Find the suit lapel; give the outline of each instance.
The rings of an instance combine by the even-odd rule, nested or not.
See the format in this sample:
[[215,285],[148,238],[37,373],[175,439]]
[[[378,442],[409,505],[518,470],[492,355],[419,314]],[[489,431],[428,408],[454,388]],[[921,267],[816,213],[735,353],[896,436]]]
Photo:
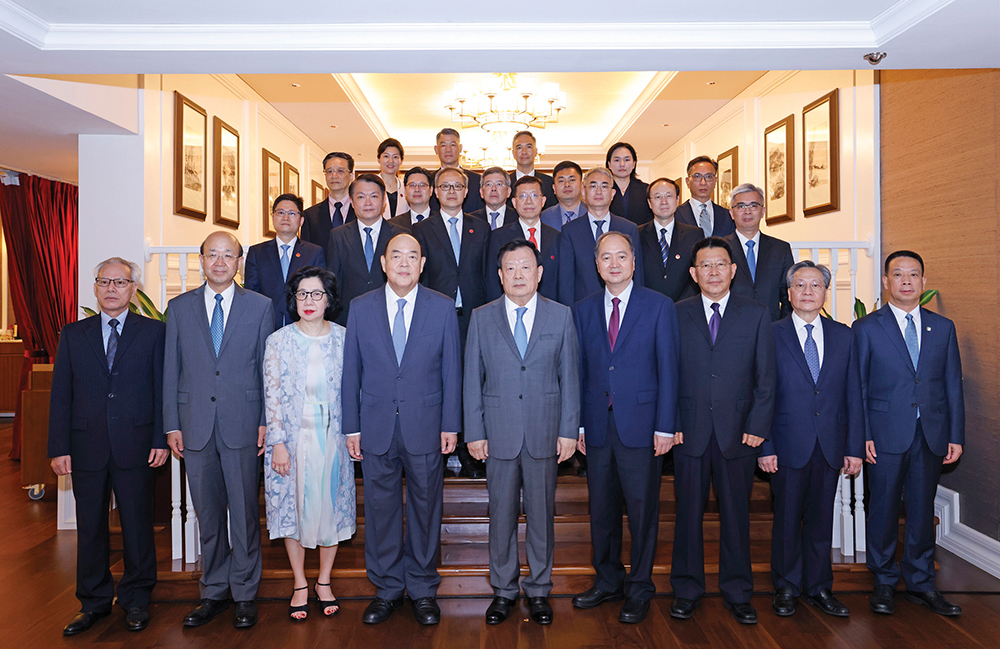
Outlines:
[[[776,326],[777,336],[785,346],[789,353],[795,361],[798,366],[808,380],[812,382],[812,375],[805,358],[804,353],[799,342],[797,333],[791,319],[789,319]],[[824,330],[824,346],[829,341]]]
[[142,317],[135,313],[129,313],[125,321],[121,331],[117,348],[113,367],[118,365],[119,361],[124,355],[124,353],[135,338],[139,329],[143,324],[138,320]]
[[[426,324],[427,315],[429,307],[423,293],[425,289],[422,287],[418,287],[415,301],[410,330],[407,333],[407,341],[400,366],[405,363],[410,356],[411,343],[415,338],[419,336]],[[393,355],[395,355],[394,349],[390,335],[388,340],[390,349]],[[386,284],[386,290],[391,290]],[[383,310],[385,306],[385,302],[383,301]],[[388,325],[388,317],[386,317],[386,322]]]
[[[731,236],[733,260],[737,265],[737,276],[741,278],[751,286],[754,286],[754,280],[749,271],[749,268],[745,253],[745,247],[737,235],[734,232]],[[760,269],[760,251],[758,250],[757,268]],[[734,276],[734,282],[737,280]]]
[[[520,355],[513,337],[509,323],[507,319],[504,299],[502,298],[494,302],[493,315],[502,337],[506,342],[516,358],[521,359]],[[533,334],[536,328],[533,325]],[[536,312],[536,321],[538,315]],[[525,356],[527,358],[527,350]]]
[[541,295],[536,293],[536,311],[531,334],[526,350],[525,359],[530,355],[538,340],[547,325],[551,311],[550,306]]
[[[291,278],[294,273],[305,265],[301,256],[301,248],[302,240],[297,238],[296,243],[290,252],[290,261],[289,265],[288,278]],[[280,274],[280,254],[279,256],[279,276]]]
[[704,336],[709,345],[712,346],[711,335],[704,312],[703,306],[703,302],[699,293],[694,306],[687,311],[688,317],[692,319],[696,327]]
[[889,338],[906,362],[906,366],[909,367],[915,374],[915,370],[897,321],[888,303],[878,311],[880,317],[880,321]]
[[734,295],[730,290],[730,297],[723,316],[717,336],[716,343],[729,333],[728,332],[742,316],[742,309],[737,301],[734,301]]
[[217,358],[221,357],[231,339],[235,334],[231,333],[235,330],[235,323],[241,320],[246,303],[245,298],[245,290],[237,284],[235,284],[235,291],[224,329],[223,338]]
[[[273,273],[275,277],[281,278],[282,276],[280,265],[280,254],[276,238],[269,241],[262,251],[262,264],[266,265],[269,270]],[[290,265],[289,277],[292,273]],[[266,275],[262,271],[261,276]]]
[[375,275],[381,278],[383,272],[381,267],[380,258],[384,255],[389,239],[396,234],[397,230],[392,225],[387,222],[383,221],[380,228],[378,239],[375,243],[374,254],[372,266],[368,273],[370,278]]
[[622,346],[622,342],[627,336],[638,317],[637,312],[645,307],[642,292],[637,290],[637,285],[633,283],[629,304],[621,321],[614,351],[612,351],[612,357]]
[[104,368],[105,372],[108,372],[107,363],[107,356],[103,341],[102,320],[100,313],[87,319],[86,337],[99,361],[99,365]]
[[[391,291],[390,286],[386,285],[380,290],[373,292],[373,299],[377,294],[376,303],[376,316],[379,321],[376,325],[383,343],[393,358],[395,358],[395,350],[392,339],[386,302],[385,291]],[[414,305],[414,318],[411,319],[411,325],[415,321],[416,313],[416,305]],[[404,359],[405,357],[405,347],[404,349]]]
[[[444,221],[446,215],[441,215],[440,217],[432,220],[431,225],[432,231],[438,237],[440,246],[448,253],[445,257],[457,268],[458,264],[455,259],[451,243],[450,235]],[[461,254],[461,245],[460,247],[460,256]]]
[[[367,276],[369,272],[365,261],[363,245],[361,239],[361,230],[362,224],[356,219],[345,224],[348,240],[347,244],[349,249],[349,253],[348,257],[356,267],[355,272],[363,276]],[[375,261],[373,257],[373,266],[375,265]]]
[[211,334],[210,325],[210,320],[205,309],[205,291],[208,291],[207,283],[204,283],[192,292],[198,297],[193,307],[195,310],[195,321],[201,323],[199,329],[201,330],[209,350],[214,354],[214,345]]

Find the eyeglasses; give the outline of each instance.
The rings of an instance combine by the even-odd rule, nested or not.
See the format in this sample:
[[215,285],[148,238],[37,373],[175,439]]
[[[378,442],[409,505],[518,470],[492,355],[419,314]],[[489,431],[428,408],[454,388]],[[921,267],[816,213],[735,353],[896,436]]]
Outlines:
[[592,182],[588,183],[589,189],[594,190],[600,189],[605,190],[610,189],[610,183],[606,182]]
[[693,173],[690,177],[693,181],[698,182],[712,182],[717,178],[716,174],[712,173]]
[[826,288],[825,285],[817,281],[809,282],[800,281],[792,284],[790,287],[791,288],[798,292],[804,291],[807,287],[815,291]]
[[731,266],[732,262],[718,262],[703,262],[695,266],[703,271],[708,272],[716,269],[720,270],[725,268]]
[[290,217],[294,218],[299,217],[301,213],[297,211],[291,210],[276,210],[273,214],[279,217]]
[[540,198],[541,194],[534,192],[524,192],[517,195],[520,200],[536,200]]
[[762,204],[758,202],[754,201],[755,202],[745,203],[741,202],[733,205],[733,209],[738,210],[757,210],[761,208]]
[[509,186],[506,181],[486,181],[484,184],[485,187],[490,188],[501,188]]
[[657,201],[665,199],[670,199],[677,198],[676,194],[672,193],[656,193],[651,196],[651,199]]
[[124,289],[130,285],[134,280],[122,278],[108,278],[100,277],[95,279],[95,282],[99,287],[106,288],[112,283],[118,288]]
[[208,260],[213,263],[221,259],[227,263],[230,263],[239,258],[235,255],[230,253],[221,253],[211,252],[203,256]]
[[431,186],[427,183],[419,182],[412,182],[404,184],[404,187],[422,190],[429,188]]
[[445,183],[437,186],[437,190],[445,192],[458,192],[465,189],[466,185],[459,183]]
[[308,298],[312,298],[312,300],[318,302],[326,295],[326,292],[321,290],[316,290],[310,291],[300,290],[295,293],[296,300],[301,302],[306,300]]
[[323,172],[327,175],[341,176],[346,175],[350,173],[347,168],[333,168],[331,169],[327,169]]

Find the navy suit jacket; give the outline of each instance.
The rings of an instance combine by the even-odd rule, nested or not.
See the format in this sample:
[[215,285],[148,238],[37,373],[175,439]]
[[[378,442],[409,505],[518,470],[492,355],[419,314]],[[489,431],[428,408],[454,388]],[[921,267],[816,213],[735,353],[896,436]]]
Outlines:
[[[579,217],[564,226],[561,232],[559,249],[557,255],[559,262],[559,278],[558,301],[571,307],[584,298],[603,289],[603,283],[597,271],[594,251],[596,244],[589,218]],[[624,233],[630,236],[635,247],[635,270],[633,280],[638,286],[644,286],[644,277],[642,255],[636,224],[610,213],[610,224],[605,231],[615,231]]]
[[[545,208],[540,216],[542,223],[558,231],[562,230],[562,212],[557,202],[553,206]],[[578,209],[575,213],[574,220],[586,217],[587,213],[586,206],[581,202],[578,207]]]
[[[480,193],[481,182],[481,178],[480,174],[474,171],[462,168],[467,177],[467,194],[463,204],[463,212],[467,214],[474,211],[482,209],[485,205]],[[430,201],[432,212],[436,212],[440,210],[440,204],[435,190],[432,194]],[[433,182],[433,176],[431,180]]]
[[130,312],[122,326],[112,369],[108,370],[100,314],[64,326],[61,332],[52,377],[48,438],[48,457],[70,455],[73,470],[101,470],[113,458],[116,465],[122,468],[136,468],[147,464],[151,448],[167,448],[162,416],[162,395],[165,324]]
[[[524,238],[524,232],[519,220],[492,232],[487,257],[486,288],[488,301],[496,300],[504,294],[499,278],[499,265],[497,257],[501,248],[512,240]],[[538,290],[539,294],[555,302],[558,289],[558,260],[557,256],[559,232],[539,222],[540,232],[535,233],[540,236],[543,273]]]
[[[735,224],[729,210],[718,204],[712,202],[714,220],[712,236],[725,237],[735,232]],[[691,206],[690,201],[686,201],[677,208],[675,214],[675,218],[678,222],[700,228]]]
[[615,181],[615,193],[609,208],[612,213],[620,214],[637,225],[643,224],[653,220],[653,214],[649,206],[646,196],[647,184],[636,177],[631,177],[627,191],[628,197],[627,211],[624,205],[624,200]]
[[326,253],[328,267],[337,276],[340,301],[340,310],[335,322],[345,327],[348,320],[350,303],[354,298],[384,285],[385,278],[380,259],[385,252],[388,241],[394,236],[407,230],[395,227],[390,221],[382,221],[378,238],[374,243],[374,255],[371,268],[368,268],[364,254],[361,231],[363,224],[356,219],[331,231]]
[[961,362],[954,324],[951,320],[922,308],[920,312],[922,328],[917,370],[913,368],[901,331],[889,306],[885,306],[855,322],[852,328],[860,371],[867,440],[874,441],[876,452],[903,453],[910,449],[915,431],[918,407],[924,436],[931,451],[938,456],[946,456],[949,443],[965,444],[965,417]]
[[605,318],[605,291],[596,292],[576,305],[575,314],[581,357],[580,365],[582,410],[581,423],[585,431],[585,441],[588,446],[603,447],[607,441],[609,398],[613,404],[615,425],[623,444],[630,448],[652,447],[654,431],[673,433],[677,428],[678,369],[679,341],[676,311],[672,301],[658,293],[634,284],[621,324],[614,351],[611,350]]
[[[533,176],[541,181],[542,191],[546,201],[543,204],[543,209],[557,204],[557,200],[554,193],[554,181],[552,176],[539,171],[535,169]],[[517,179],[515,170],[508,173],[511,189],[512,187],[512,194],[508,201],[508,205],[512,207],[513,193],[513,187]]]
[[675,222],[668,251],[667,263],[663,264],[662,253],[659,242],[659,227],[655,221],[651,221],[638,227],[644,267],[644,279],[646,287],[657,291],[669,297],[675,302],[696,295],[699,290],[690,273],[693,246],[704,237],[701,229]]
[[679,403],[680,430],[684,433],[683,443],[674,447],[675,452],[688,456],[701,457],[706,451],[713,432],[725,459],[758,455],[761,450],[742,443],[744,433],[767,439],[771,430],[776,384],[774,336],[768,310],[758,303],[731,292],[716,340],[713,346],[701,294],[677,303],[678,318],[681,337],[680,372],[682,379]]
[[[512,205],[508,204],[505,209],[503,222],[499,225],[497,229],[512,224],[518,220],[518,214]],[[483,208],[467,214],[468,216],[482,220],[490,224],[490,219],[487,208],[484,206]]]
[[800,469],[807,465],[818,441],[827,463],[834,469],[842,469],[844,456],[865,458],[864,417],[862,405],[860,376],[855,356],[852,352],[852,337],[850,328],[831,319],[820,317],[813,323],[822,327],[824,350],[818,381],[814,383],[790,315],[774,323],[777,386],[771,437],[762,444],[761,456],[777,455],[779,465]]
[[426,454],[441,450],[441,432],[460,432],[462,424],[462,363],[458,327],[453,300],[422,286],[418,287],[409,331],[401,365],[397,363],[390,331],[385,292],[389,286],[359,296],[352,302],[346,333],[342,390],[342,429],[345,434],[360,433],[362,452],[383,455],[389,450],[397,416],[405,449],[412,454]]
[[768,308],[773,322],[791,314],[792,308],[788,298],[787,272],[795,262],[792,256],[790,245],[785,241],[760,233],[759,248],[756,252],[756,279],[751,278],[744,248],[736,233],[724,237],[733,250],[733,261],[737,266],[737,272],[731,284],[731,291],[757,301]]
[[[276,330],[292,322],[288,315],[285,294],[286,280],[282,277],[279,248],[277,238],[251,246],[247,251],[244,267],[244,287],[270,298],[274,312],[274,329]],[[290,260],[288,274],[289,279],[299,269],[308,266],[326,267],[326,259],[322,248],[298,237],[295,246],[290,252]]]
[[346,218],[338,218],[335,223],[331,214],[328,198],[319,203],[306,209],[303,214],[304,220],[300,234],[301,238],[320,247],[325,248],[329,239],[329,234],[331,230],[357,218],[352,205],[348,208]]

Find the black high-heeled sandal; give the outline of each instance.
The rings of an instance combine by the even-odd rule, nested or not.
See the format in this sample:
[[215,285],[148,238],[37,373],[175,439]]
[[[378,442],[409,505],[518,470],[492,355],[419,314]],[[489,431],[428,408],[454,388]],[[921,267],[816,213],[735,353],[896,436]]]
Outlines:
[[[298,622],[303,621],[307,618],[309,608],[308,599],[306,605],[296,606],[289,605],[289,616],[291,620]],[[308,589],[308,586],[297,588],[293,588],[293,593],[301,590]],[[305,613],[306,615],[300,618],[294,616],[297,613]]]
[[[335,599],[327,601],[322,599],[316,590],[317,599],[319,607],[324,616],[329,617],[336,616],[339,612],[339,602]],[[332,582],[325,584],[321,584],[317,582],[316,587],[322,586],[327,587],[332,586]],[[326,608],[335,607],[332,613],[326,613]]]

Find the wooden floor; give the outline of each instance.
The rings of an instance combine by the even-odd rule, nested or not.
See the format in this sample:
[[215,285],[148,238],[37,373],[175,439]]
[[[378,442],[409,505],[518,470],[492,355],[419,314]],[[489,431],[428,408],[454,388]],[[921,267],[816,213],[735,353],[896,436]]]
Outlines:
[[819,647],[996,648],[1000,618],[1000,582],[947,552],[938,550],[939,585],[966,613],[956,620],[937,617],[897,596],[897,614],[879,618],[867,610],[867,594],[845,591],[839,596],[854,612],[850,619],[826,617],[803,603],[793,618],[778,618],[770,612],[769,580],[757,580],[754,601],[761,623],[747,628],[734,622],[718,597],[707,597],[693,619],[681,622],[669,618],[670,597],[657,597],[645,622],[634,627],[617,623],[617,605],[609,604],[590,611],[574,611],[568,597],[553,597],[554,623],[545,629],[529,621],[522,601],[519,613],[498,627],[487,627],[482,619],[489,597],[441,597],[442,623],[435,627],[421,627],[414,621],[408,604],[383,625],[368,628],[359,621],[368,599],[342,597],[342,613],[333,619],[321,619],[314,609],[308,621],[296,625],[286,619],[287,600],[261,598],[259,625],[248,631],[233,630],[229,613],[200,629],[185,629],[179,623],[191,606],[189,601],[165,601],[158,586],[149,629],[137,634],[125,632],[119,609],[82,636],[63,638],[61,628],[79,608],[75,595],[75,532],[56,532],[54,488],[39,502],[31,502],[20,488],[19,465],[6,459],[11,442],[9,430],[0,430],[0,534],[0,597],[4,612],[0,630],[0,649],[78,646],[139,649],[166,647],[211,648],[338,648],[479,647],[483,648],[548,647],[786,647],[797,649]]

